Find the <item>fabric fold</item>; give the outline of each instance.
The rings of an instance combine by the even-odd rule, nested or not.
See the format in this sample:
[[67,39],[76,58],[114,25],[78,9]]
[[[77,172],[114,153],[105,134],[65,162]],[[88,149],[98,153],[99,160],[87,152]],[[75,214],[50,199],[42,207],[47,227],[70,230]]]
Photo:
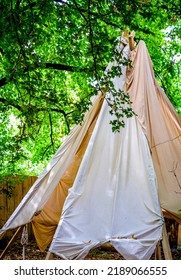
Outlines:
[[159,85],[154,76],[152,64],[148,51],[144,42],[140,41],[135,50],[131,52],[130,58],[132,59],[132,66],[127,71],[127,91],[131,99],[134,112],[135,112],[147,139],[150,149],[155,170],[157,176],[159,196],[161,207],[169,212],[174,213],[181,222],[181,118],[177,113],[164,92]]

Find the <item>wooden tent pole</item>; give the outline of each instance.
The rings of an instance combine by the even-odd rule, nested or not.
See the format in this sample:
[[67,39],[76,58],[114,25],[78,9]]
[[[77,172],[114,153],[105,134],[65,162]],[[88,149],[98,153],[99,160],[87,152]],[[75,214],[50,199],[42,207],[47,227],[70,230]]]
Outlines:
[[21,226],[17,229],[15,233],[9,242],[4,250],[1,254],[0,256],[0,260],[4,259],[4,258],[8,251],[13,245],[17,238],[21,233],[23,229],[24,225],[22,226]]
[[177,245],[178,246],[180,247],[181,245],[181,224],[179,224],[178,227],[178,232]]
[[162,259],[161,254],[161,246],[160,241],[158,241],[155,251],[155,260],[161,260]]
[[7,232],[2,232],[4,233],[0,234],[0,240],[3,238],[6,233]]
[[53,253],[49,252],[48,252],[46,256],[45,260],[53,260]]
[[171,260],[173,259],[172,256],[169,242],[166,228],[165,224],[165,222],[163,226],[162,241],[162,245],[165,258],[165,260]]

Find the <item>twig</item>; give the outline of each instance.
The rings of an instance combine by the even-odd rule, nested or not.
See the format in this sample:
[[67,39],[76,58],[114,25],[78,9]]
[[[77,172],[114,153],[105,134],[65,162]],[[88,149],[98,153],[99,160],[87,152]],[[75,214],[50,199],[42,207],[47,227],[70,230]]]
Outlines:
[[54,143],[53,138],[53,126],[50,112],[48,113],[49,115],[50,129],[50,136],[52,148],[54,153],[55,153]]
[[180,185],[178,178],[177,177],[176,170],[178,165],[178,161],[176,164],[173,162],[173,169],[168,171],[172,173],[173,173],[177,182],[180,189],[181,189],[181,183]]

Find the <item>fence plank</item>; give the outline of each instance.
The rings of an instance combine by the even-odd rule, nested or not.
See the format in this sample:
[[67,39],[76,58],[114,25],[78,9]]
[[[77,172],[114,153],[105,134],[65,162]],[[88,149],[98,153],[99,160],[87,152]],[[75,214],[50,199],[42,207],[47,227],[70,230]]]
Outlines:
[[[12,178],[15,188],[12,197],[8,198],[6,194],[4,193],[0,193],[0,227],[2,227],[19,204],[28,191],[36,180],[37,177],[34,176],[26,178],[23,181],[22,178],[19,176],[17,176]],[[3,184],[7,189],[11,178],[7,178],[9,179],[5,182]]]

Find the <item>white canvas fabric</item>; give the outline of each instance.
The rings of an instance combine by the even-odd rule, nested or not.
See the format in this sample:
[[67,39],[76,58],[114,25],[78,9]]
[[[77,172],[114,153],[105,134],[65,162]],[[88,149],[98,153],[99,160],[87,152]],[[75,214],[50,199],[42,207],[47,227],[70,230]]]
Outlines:
[[[149,259],[154,251],[156,245],[162,234],[162,229],[163,221],[157,191],[157,182],[147,141],[140,125],[136,118],[125,119],[126,126],[119,133],[113,134],[110,122],[111,116],[109,112],[110,108],[105,100],[92,135],[80,166],[77,176],[65,202],[62,215],[51,245],[50,251],[66,259],[81,259],[85,257],[91,248],[95,247],[107,242],[111,242],[114,247],[127,259]],[[124,89],[126,76],[126,67],[122,67],[122,76],[113,80],[116,89]],[[128,54],[128,45],[124,50]]]

